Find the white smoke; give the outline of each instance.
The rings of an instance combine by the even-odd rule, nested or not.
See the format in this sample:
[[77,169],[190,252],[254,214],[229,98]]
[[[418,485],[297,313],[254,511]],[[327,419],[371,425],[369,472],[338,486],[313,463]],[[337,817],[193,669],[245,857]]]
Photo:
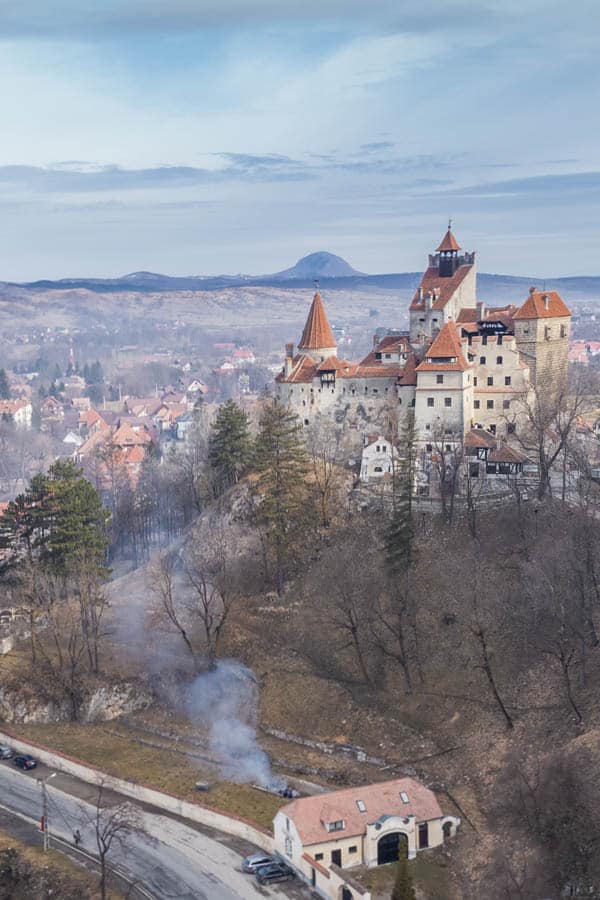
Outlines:
[[257,742],[256,731],[258,704],[258,688],[252,672],[243,665],[232,660],[220,660],[215,671],[202,674],[196,677],[187,692],[186,707],[191,718],[208,731],[210,749],[219,760],[223,777],[227,780],[239,783],[252,783],[275,790],[283,789],[286,785],[285,781],[273,775],[269,759]]

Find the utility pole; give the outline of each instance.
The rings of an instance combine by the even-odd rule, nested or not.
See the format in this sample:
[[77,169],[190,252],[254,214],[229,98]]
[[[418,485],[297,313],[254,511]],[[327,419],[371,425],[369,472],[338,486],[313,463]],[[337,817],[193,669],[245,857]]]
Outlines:
[[37,779],[42,791],[42,820],[43,844],[43,851],[46,852],[49,848],[49,829],[48,806],[47,783],[49,780],[56,776],[55,771],[43,779]]

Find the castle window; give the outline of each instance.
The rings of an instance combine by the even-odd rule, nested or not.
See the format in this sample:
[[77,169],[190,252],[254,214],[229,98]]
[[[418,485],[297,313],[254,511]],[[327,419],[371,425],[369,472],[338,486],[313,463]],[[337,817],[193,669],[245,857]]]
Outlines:
[[434,407],[434,399],[433,397],[429,397],[428,399],[427,397],[427,406],[431,408],[432,407]]
[[502,345],[503,341],[503,336],[500,332],[497,336],[497,342],[498,346]]
[[504,382],[505,386],[510,386],[511,384],[511,376],[505,376]]
[[322,861],[324,857],[324,854],[322,853],[316,853],[315,856],[315,860],[318,861]]
[[452,405],[452,398],[448,397],[444,399],[445,407],[451,407]]
[[476,388],[478,384],[478,380],[477,376],[474,376],[474,385]]
[[562,324],[561,323],[560,330],[560,334],[561,338],[565,338],[567,334],[567,330],[566,325]]
[[474,403],[474,409],[480,409],[480,400],[475,400]]
[[412,398],[410,405],[414,408],[415,406],[415,398]]
[[549,341],[551,336],[551,329],[548,325],[544,327],[544,336],[546,341]]
[[508,423],[507,428],[507,433],[510,434],[514,434],[516,431],[516,424],[514,423]]
[[493,376],[488,376],[487,381],[487,385],[489,386],[493,386],[494,382]]
[[498,365],[502,365],[503,363],[503,357],[501,356],[497,356],[496,362]]
[[444,378],[443,374],[440,374],[436,375],[436,383],[439,384],[443,384],[444,380]]
[[487,334],[484,334],[482,337],[482,345],[487,345]]
[[304,419],[304,425],[307,426],[309,425],[309,421],[308,419]]
[[378,389],[377,388],[373,388],[372,391],[372,393],[378,393]]
[[355,846],[350,846],[348,849],[348,853],[351,854],[353,854],[357,852],[357,846],[353,845]]
[[496,433],[496,424],[492,424],[489,426],[489,430],[491,434],[495,435]]
[[391,359],[391,355],[390,353],[386,353],[385,356],[386,359]]
[[380,445],[376,445],[376,452],[380,452]]
[[485,365],[486,363],[486,357],[484,356],[480,356],[480,365]]
[[494,400],[487,400],[487,405],[486,403],[487,409],[493,409],[494,407]]
[[426,452],[432,452],[432,444],[428,443],[427,445],[426,443]]
[[419,844],[419,849],[423,849],[429,847],[428,838],[428,822],[419,824],[418,830]]
[[509,409],[510,405],[510,401],[505,399],[504,401],[503,399],[503,409]]
[[450,444],[446,444],[445,447],[445,452],[450,452],[451,450],[451,446]]

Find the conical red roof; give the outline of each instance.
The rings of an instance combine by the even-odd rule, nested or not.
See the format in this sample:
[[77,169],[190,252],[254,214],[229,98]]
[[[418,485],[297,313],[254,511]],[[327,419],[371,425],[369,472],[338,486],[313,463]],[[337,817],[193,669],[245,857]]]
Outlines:
[[308,316],[299,345],[299,349],[309,349],[332,348],[337,346],[324,309],[323,303],[320,295],[317,291],[314,296]]
[[438,247],[436,252],[460,251],[461,248],[454,236],[452,232],[450,227],[449,227],[442,241]]

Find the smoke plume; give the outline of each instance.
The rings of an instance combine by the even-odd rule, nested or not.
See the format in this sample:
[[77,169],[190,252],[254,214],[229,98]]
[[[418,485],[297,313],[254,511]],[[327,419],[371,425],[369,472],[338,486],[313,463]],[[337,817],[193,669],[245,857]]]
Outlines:
[[223,777],[227,780],[239,783],[253,783],[276,790],[285,787],[285,781],[273,776],[268,756],[257,743],[256,733],[258,698],[258,688],[251,671],[233,660],[220,660],[215,671],[199,675],[189,688],[186,704],[189,716],[208,730],[210,749],[219,759]]

